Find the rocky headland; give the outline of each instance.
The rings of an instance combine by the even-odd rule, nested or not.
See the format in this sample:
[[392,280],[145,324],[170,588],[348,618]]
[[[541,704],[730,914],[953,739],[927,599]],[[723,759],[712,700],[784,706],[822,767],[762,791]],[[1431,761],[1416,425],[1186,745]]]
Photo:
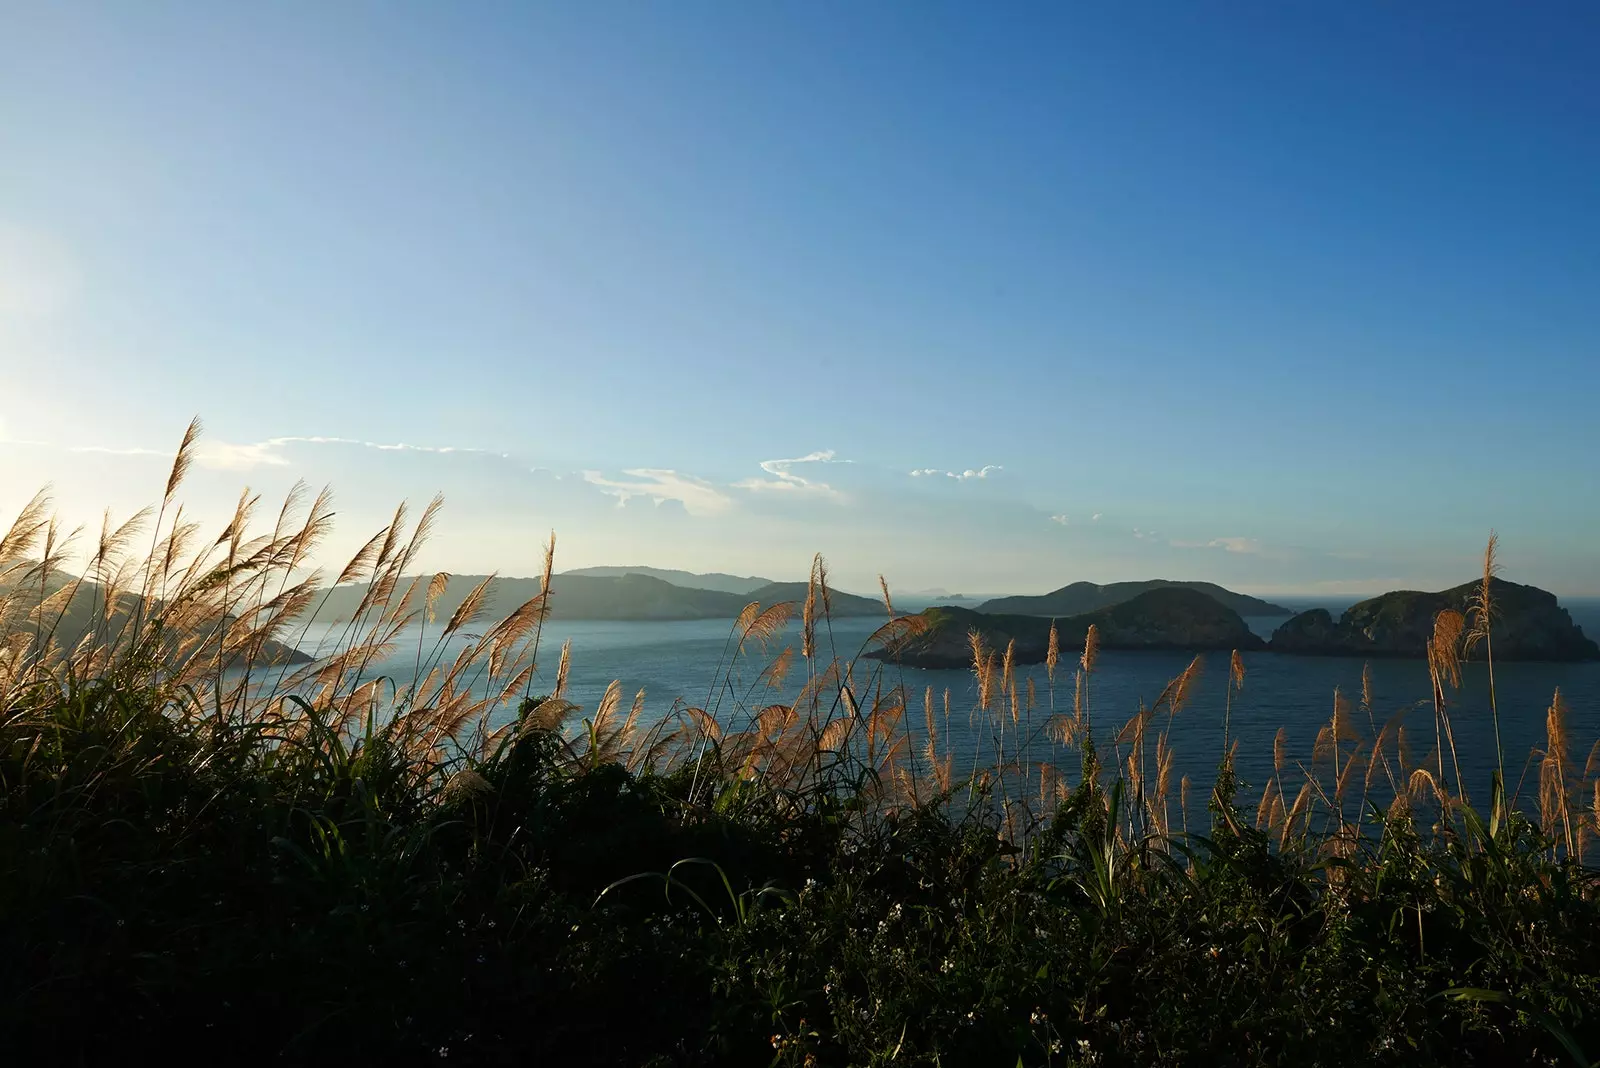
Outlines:
[[[1424,658],[1437,615],[1448,608],[1467,615],[1481,584],[1473,582],[1439,592],[1394,591],[1353,605],[1336,622],[1327,610],[1317,609],[1296,615],[1276,629],[1268,646],[1271,651],[1307,655]],[[1583,633],[1551,592],[1494,578],[1490,591],[1494,608],[1490,637],[1495,659],[1510,661],[1575,661],[1600,659],[1600,647]]]
[[[1240,616],[1204,593],[1183,587],[1166,587],[1148,591],[1111,607],[1054,621],[1063,654],[1081,649],[1090,625],[1097,626],[1102,650],[1176,650],[1191,651],[1263,649],[1265,643],[1249,629]],[[1015,661],[1023,665],[1046,660],[1051,619],[1036,616],[987,613],[943,605],[920,613],[925,625],[923,631],[891,647],[867,653],[871,658],[895,660],[913,668],[967,668],[972,660],[969,632],[977,630],[991,648],[1002,651],[1015,640]]]

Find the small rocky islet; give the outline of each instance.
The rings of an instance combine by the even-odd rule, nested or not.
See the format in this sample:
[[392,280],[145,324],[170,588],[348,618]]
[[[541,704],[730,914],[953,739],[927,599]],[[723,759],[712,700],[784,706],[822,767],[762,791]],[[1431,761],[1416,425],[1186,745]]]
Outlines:
[[[1090,625],[1096,626],[1101,648],[1124,650],[1259,650],[1267,646],[1236,613],[1202,592],[1182,587],[1155,588],[1114,606],[1054,621],[1060,648],[1064,653],[1082,649]],[[1052,619],[1040,616],[985,613],[942,605],[920,613],[926,623],[918,633],[866,654],[874,659],[894,660],[907,666],[929,668],[962,668],[971,665],[972,655],[969,633],[976,630],[990,647],[1004,651],[1014,640],[1013,657],[1018,664],[1042,663],[1046,658]]]

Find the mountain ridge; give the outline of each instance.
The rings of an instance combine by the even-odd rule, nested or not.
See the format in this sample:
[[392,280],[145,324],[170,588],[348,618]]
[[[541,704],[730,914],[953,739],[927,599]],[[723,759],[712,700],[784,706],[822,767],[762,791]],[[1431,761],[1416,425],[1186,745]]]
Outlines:
[[1294,613],[1280,605],[1229,590],[1214,583],[1190,580],[1150,579],[1101,584],[1084,581],[1074,582],[1042,595],[1023,595],[994,598],[978,605],[975,610],[981,613],[1045,616],[1060,618],[1077,616],[1123,602],[1156,589],[1179,588],[1200,592],[1242,616],[1290,616]]
[[[735,618],[752,600],[765,605],[786,601],[804,601],[807,586],[806,582],[768,583],[743,594],[684,587],[647,575],[633,573],[617,576],[583,576],[568,572],[552,576],[549,618],[565,620],[639,622]],[[497,618],[539,595],[539,578],[497,578],[491,583],[484,610],[484,618]],[[308,609],[320,624],[346,622],[359,605],[368,584],[354,584],[332,588]],[[434,607],[435,616],[447,619],[486,575],[450,575]],[[830,590],[831,611],[837,618],[882,614],[885,608],[876,600]],[[415,576],[402,576],[397,586],[403,590]]]
[[748,594],[762,587],[774,584],[778,580],[757,576],[739,576],[723,572],[696,573],[684,570],[637,566],[597,565],[560,572],[554,577],[559,578],[566,576],[612,578],[635,574],[655,578],[681,588],[698,589],[738,594]]

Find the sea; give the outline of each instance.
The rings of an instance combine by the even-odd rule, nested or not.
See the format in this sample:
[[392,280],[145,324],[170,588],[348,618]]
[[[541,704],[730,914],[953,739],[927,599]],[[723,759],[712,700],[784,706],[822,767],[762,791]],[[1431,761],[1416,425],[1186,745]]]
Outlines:
[[[551,621],[545,623],[534,693],[549,691],[562,645],[570,639],[572,650],[567,696],[590,715],[613,680],[620,681],[625,708],[643,690],[645,723],[656,722],[684,704],[710,709],[735,730],[757,709],[793,696],[807,671],[799,660],[781,691],[768,690],[758,681],[762,669],[787,646],[799,646],[799,621],[768,646],[738,651],[730,620],[658,622]],[[1237,773],[1241,781],[1258,789],[1272,774],[1275,735],[1286,728],[1288,761],[1310,765],[1317,732],[1329,720],[1338,690],[1359,710],[1364,662],[1359,658],[1313,657],[1258,652],[1243,654],[1247,679],[1232,700],[1231,735],[1238,743]],[[1546,713],[1558,689],[1566,702],[1573,755],[1581,765],[1600,736],[1600,662],[1584,663],[1495,663],[1494,680],[1508,785],[1532,796],[1539,772],[1528,756],[1545,743]],[[910,698],[909,726],[919,748],[923,737],[922,698],[927,687],[935,692],[942,747],[955,755],[958,772],[993,761],[993,729],[972,712],[978,698],[973,674],[964,670],[925,670],[861,659],[853,674],[858,695],[902,685]],[[1189,664],[1188,653],[1102,651],[1089,687],[1089,709],[1101,754],[1111,754],[1117,730]],[[1182,776],[1190,776],[1197,792],[1210,787],[1221,754],[1229,658],[1223,652],[1205,655],[1200,682],[1189,704],[1170,721],[1174,793]],[[1479,654],[1466,664],[1461,688],[1449,696],[1456,751],[1469,792],[1486,796],[1496,757],[1488,668]],[[1433,749],[1431,686],[1424,662],[1380,659],[1371,661],[1374,727],[1402,714],[1417,760]],[[838,619],[818,630],[819,660],[849,660],[862,650],[881,618]],[[1032,678],[1037,697],[1036,723],[1054,709],[1071,712],[1074,658],[1059,667],[1053,693],[1044,665],[1018,667],[1019,687]],[[367,672],[407,681],[415,675],[417,634],[402,634],[395,654]],[[1600,599],[1563,599],[1563,605],[1589,637],[1600,636]],[[312,627],[300,645],[309,653],[335,639],[338,628]],[[1323,606],[1337,617],[1351,601],[1281,601],[1295,612]],[[1267,638],[1284,616],[1246,618],[1252,629]],[[464,643],[458,636],[443,653],[447,664]],[[942,703],[948,689],[953,711],[946,727]],[[1041,742],[1035,760],[1051,751]]]

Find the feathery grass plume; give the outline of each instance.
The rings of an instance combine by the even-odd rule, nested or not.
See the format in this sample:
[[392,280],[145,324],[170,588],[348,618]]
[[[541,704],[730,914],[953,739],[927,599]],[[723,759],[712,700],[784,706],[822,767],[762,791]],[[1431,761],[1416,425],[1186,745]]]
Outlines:
[[444,796],[448,798],[470,798],[486,796],[494,792],[494,788],[482,774],[472,768],[462,768],[453,773],[448,780],[444,789]]
[[1367,763],[1362,759],[1363,751],[1363,743],[1358,741],[1345,760],[1342,773],[1336,775],[1334,801],[1337,808],[1337,816],[1342,826],[1343,822],[1342,801],[1347,792],[1347,787],[1356,774]]
[[1169,828],[1166,810],[1166,803],[1170,790],[1173,753],[1166,735],[1162,734],[1157,740],[1156,767],[1156,784],[1154,804],[1161,808],[1161,833],[1166,834]]
[[530,656],[536,660],[542,633],[542,627],[550,612],[550,598],[552,594],[552,583],[555,551],[557,542],[556,532],[551,530],[542,549],[542,565],[539,583],[541,593],[545,598],[535,631]]
[[1187,813],[1191,788],[1191,780],[1189,775],[1185,774],[1180,778],[1180,813],[1182,820],[1182,831],[1187,836]]
[[786,627],[793,613],[793,602],[779,602],[771,605],[756,616],[745,632],[744,640],[754,640],[762,646],[764,652],[770,644]]
[[758,684],[763,685],[770,689],[781,690],[795,660],[795,651],[793,646],[786,646],[779,655],[767,664],[758,675]]
[[1092,743],[1092,721],[1090,717],[1090,704],[1088,688],[1089,678],[1094,672],[1100,646],[1100,636],[1097,624],[1091,624],[1087,629],[1080,658],[1080,673],[1075,698],[1075,710],[1084,721]]
[[1437,778],[1442,781],[1444,776],[1442,760],[1444,749],[1444,735],[1448,730],[1448,705],[1445,694],[1445,685],[1458,689],[1461,683],[1462,637],[1465,631],[1465,619],[1459,612],[1446,608],[1435,617],[1433,632],[1427,646],[1427,658],[1432,684],[1436,734]]
[[474,586],[446,623],[443,634],[446,638],[475,621],[481,614],[485,607],[487,597],[491,587],[497,576],[491,573]]
[[1223,739],[1224,753],[1228,751],[1231,735],[1231,708],[1234,692],[1243,690],[1246,672],[1245,665],[1239,650],[1233,649],[1230,656],[1228,681],[1225,687],[1225,709]]
[[724,731],[714,716],[701,708],[692,706],[681,709],[681,716],[688,721],[693,732],[699,738],[714,744],[720,743],[724,736]]
[[1281,795],[1282,789],[1282,772],[1287,759],[1288,736],[1286,727],[1280,726],[1275,734],[1273,742],[1273,777],[1278,783],[1278,789]]
[[1259,830],[1265,830],[1273,810],[1273,804],[1278,788],[1278,780],[1274,778],[1269,778],[1263,788],[1262,796],[1257,808],[1254,825]]
[[1013,724],[1017,724],[1020,718],[1019,697],[1015,672],[1015,640],[1013,637],[1008,643],[1003,659],[1003,667],[1002,680],[1003,691],[1009,698]]
[[444,592],[451,577],[449,573],[441,571],[434,574],[429,581],[426,591],[425,602],[425,619],[428,624],[436,623],[436,610],[439,599]]
[[1369,789],[1377,770],[1382,770],[1392,793],[1398,789],[1386,748],[1394,744],[1394,740],[1406,711],[1402,710],[1394,715],[1377,731],[1369,757],[1363,787]]
[[420,515],[406,546],[397,559],[396,572],[402,572],[410,566],[419,550],[430,538],[439,513],[444,505],[444,497],[442,493],[438,493],[431,499]]
[[1547,712],[1546,723],[1547,734],[1545,754],[1540,766],[1539,797],[1541,823],[1547,832],[1559,822],[1562,827],[1569,859],[1575,855],[1575,842],[1570,815],[1569,790],[1568,782],[1571,769],[1568,729],[1569,712],[1561,690],[1557,688]]
[[556,681],[552,696],[563,697],[567,688],[571,657],[571,640],[569,637],[563,644],[559,660]]
[[1052,619],[1048,634],[1046,660],[1047,676],[1053,688],[1060,653],[1059,636],[1056,621]]
[[817,572],[822,557],[819,553],[814,556],[807,584],[807,591],[802,610],[802,650],[801,655],[809,661],[815,657],[815,634],[817,591]]
[[505,672],[506,666],[520,661],[516,648],[536,626],[543,609],[546,594],[540,593],[526,601],[487,631],[485,637],[489,651],[488,674],[491,679],[499,679]]
[[1504,783],[1504,756],[1501,741],[1494,672],[1491,629],[1495,609],[1492,593],[1493,578],[1500,568],[1497,561],[1498,535],[1491,529],[1485,550],[1481,583],[1469,609],[1472,625],[1467,635],[1463,652],[1468,654],[1480,641],[1485,645],[1492,721],[1494,726],[1498,775]]
[[1442,787],[1437,779],[1425,768],[1419,766],[1412,771],[1407,785],[1408,802],[1413,805],[1425,795],[1424,791],[1429,792],[1441,808],[1447,808],[1449,803],[1449,795]]
[[1045,729],[1048,736],[1057,743],[1063,745],[1071,745],[1076,739],[1081,722],[1073,717],[1063,714],[1057,714],[1049,717],[1046,722]]
[[1313,760],[1331,759],[1336,780],[1341,776],[1341,743],[1353,738],[1356,734],[1350,721],[1351,717],[1350,701],[1344,696],[1341,688],[1336,686],[1334,692],[1333,710],[1329,720],[1319,731],[1313,750]]
[[1091,624],[1087,630],[1084,641],[1084,645],[1081,656],[1081,665],[1084,672],[1089,675],[1094,672],[1100,646],[1100,638],[1098,624]]
[[887,613],[890,618],[894,618],[896,614],[885,577],[881,573],[878,577],[884,605]]
[[863,649],[881,649],[892,658],[897,656],[909,642],[927,632],[928,624],[927,618],[920,616],[896,616],[881,624],[863,643]]
[[387,534],[387,528],[374,534],[349,561],[335,579],[333,585],[337,586],[356,581],[373,563]]
[[850,734],[853,730],[857,721],[853,718],[841,718],[833,721],[821,732],[817,745],[818,751],[822,753],[838,754],[843,753]]
[[745,606],[736,617],[733,629],[739,636],[739,646],[741,652],[750,628],[761,610],[760,602],[752,601]]
[[[162,500],[152,532],[152,542],[149,556],[152,560],[156,554],[155,550],[160,541],[162,524],[168,509],[192,462],[194,446],[203,429],[202,421],[195,415],[186,429],[170,470]],[[155,587],[155,577],[153,569],[147,567],[139,598],[133,613],[132,632],[136,639],[141,634],[145,621],[145,611],[153,596]],[[162,572],[163,593],[171,559],[170,553],[167,560],[169,567]],[[174,527],[178,524],[175,516]]]
[[967,634],[972,657],[972,666],[978,689],[978,709],[985,712],[989,710],[992,697],[993,673],[993,655],[988,649],[982,634],[978,629],[972,627]]
[[1196,655],[1181,673],[1167,684],[1152,707],[1153,712],[1163,707],[1167,709],[1170,718],[1187,706],[1193,694],[1204,667],[1203,655]]
[[409,617],[413,615],[412,606],[419,590],[423,589],[423,575],[414,575],[407,584],[404,593],[397,599],[390,599],[384,603],[380,622],[387,623],[404,618],[409,622]]
[[[523,719],[525,730],[535,730],[555,732],[560,730],[567,719],[579,709],[577,705],[558,697],[549,697],[530,708]],[[688,709],[690,713],[700,712],[698,709]],[[714,721],[710,726],[715,727]]]
[[40,489],[23,507],[4,534],[0,536],[0,584],[4,584],[14,575],[26,566],[29,556],[48,525],[53,502],[46,489]]
[[194,416],[186,429],[170,470],[163,497],[163,505],[170,503],[179,486],[183,481],[192,462],[193,447],[204,429],[199,416]]
[[1312,786],[1311,782],[1306,782],[1301,787],[1296,796],[1292,806],[1285,815],[1280,833],[1280,847],[1287,847],[1292,837],[1295,824],[1308,814],[1309,806],[1312,793]]

